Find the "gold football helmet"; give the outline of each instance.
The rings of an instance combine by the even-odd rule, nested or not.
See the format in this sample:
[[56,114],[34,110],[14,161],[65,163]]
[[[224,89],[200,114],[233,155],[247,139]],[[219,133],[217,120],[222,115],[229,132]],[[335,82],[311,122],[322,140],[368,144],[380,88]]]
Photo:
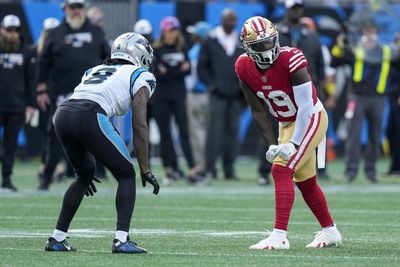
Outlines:
[[277,30],[274,24],[267,19],[260,16],[255,16],[246,20],[242,28],[241,32],[240,39],[245,49],[247,54],[255,61],[260,68],[265,69],[269,67],[278,56],[280,50],[279,39],[279,35]]

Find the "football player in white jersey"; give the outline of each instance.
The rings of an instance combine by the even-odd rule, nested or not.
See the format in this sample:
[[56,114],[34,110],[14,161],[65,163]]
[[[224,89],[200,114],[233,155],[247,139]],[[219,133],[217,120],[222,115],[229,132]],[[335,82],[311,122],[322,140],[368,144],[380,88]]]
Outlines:
[[148,181],[153,187],[153,193],[157,195],[159,191],[159,185],[156,179],[149,169],[148,162],[148,127],[146,121],[147,103],[155,89],[156,83],[154,75],[150,72],[153,64],[154,57],[152,48],[148,42],[142,35],[135,33],[126,33],[121,35],[114,41],[111,51],[111,57],[102,64],[86,71],[80,84],[76,87],[72,96],[60,106],[54,117],[55,130],[69,161],[74,168],[77,177],[65,193],[61,211],[53,235],[49,238],[45,247],[45,251],[73,251],[77,250],[66,242],[67,232],[71,222],[85,194],[92,195],[97,191],[92,181],[99,181],[95,176],[95,164],[93,156],[100,160],[111,172],[118,182],[116,197],[117,221],[115,238],[112,247],[112,253],[146,253],[146,251],[130,240],[128,234],[136,196],[135,173],[129,151],[121,138],[109,120],[112,116],[125,114],[131,106],[133,111],[132,122],[134,147],[140,170],[143,187]]

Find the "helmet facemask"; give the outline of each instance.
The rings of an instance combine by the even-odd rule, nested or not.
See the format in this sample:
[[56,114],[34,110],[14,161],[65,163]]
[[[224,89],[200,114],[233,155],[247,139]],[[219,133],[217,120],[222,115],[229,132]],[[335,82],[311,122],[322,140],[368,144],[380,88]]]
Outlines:
[[[258,17],[254,17],[246,21],[246,22],[242,29],[241,37],[241,41],[245,49],[247,54],[256,62],[257,66],[263,69],[267,68],[275,61],[279,54],[280,50],[279,40],[279,36],[278,32],[273,24],[264,18]],[[265,25],[265,26],[260,28],[263,30],[256,30],[254,25]],[[257,24],[252,21],[257,20]]]

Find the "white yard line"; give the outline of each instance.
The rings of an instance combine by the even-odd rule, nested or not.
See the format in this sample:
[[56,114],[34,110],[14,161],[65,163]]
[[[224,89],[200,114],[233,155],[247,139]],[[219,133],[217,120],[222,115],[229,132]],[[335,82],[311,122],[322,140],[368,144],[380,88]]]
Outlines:
[[[256,239],[265,237],[265,231],[228,231],[206,230],[188,230],[166,229],[134,229],[130,232],[134,235],[172,236],[179,236],[187,238],[202,237],[211,237],[220,238],[230,237],[234,238],[238,237],[242,238],[252,238]],[[19,231],[0,230],[0,238],[44,238],[50,236],[53,230],[47,230]],[[68,232],[71,238],[95,238],[112,237],[116,232],[112,230],[78,229],[72,229]],[[346,238],[345,236],[344,242],[349,241],[359,243],[391,243],[398,244],[400,240],[395,238],[369,237],[354,237]],[[310,241],[313,237],[312,233],[308,234],[310,235],[290,233],[291,240],[301,240]]]
[[[240,253],[235,254],[231,253],[210,253],[188,252],[178,252],[156,251],[149,251],[148,256],[153,255],[151,254],[158,255],[185,256],[213,257],[263,257],[268,258],[272,257],[281,258],[312,259],[310,260],[320,259],[324,260],[328,259],[341,260],[379,260],[396,261],[400,261],[400,257],[390,257],[386,256],[382,257],[376,256],[356,256],[317,255],[288,255],[287,253],[281,254],[276,254],[280,252],[274,251],[266,251],[262,254],[257,252],[249,252],[248,254]],[[43,249],[13,248],[2,248],[2,251],[29,251],[33,252],[46,253]],[[111,251],[107,250],[94,250],[78,249],[78,251],[73,253],[82,253],[99,254],[97,253],[111,254]]]
[[[213,195],[217,197],[224,196],[231,196],[233,197],[251,195],[258,195],[273,194],[273,187],[264,187],[244,185],[236,186],[229,185],[225,187],[172,187],[163,187],[160,192],[161,196],[171,195],[184,196],[208,196]],[[400,193],[400,184],[370,185],[371,184],[363,185],[324,185],[320,185],[326,193],[339,193],[337,194],[346,193],[359,194],[382,193]],[[23,197],[28,195],[31,196],[56,196],[63,195],[66,189],[53,189],[48,192],[42,192],[32,189],[23,189],[16,193],[11,193],[1,192],[0,197]],[[102,196],[115,195],[116,188],[101,188],[100,184],[97,195]],[[151,196],[151,191],[140,187],[137,188],[137,193],[141,195]]]

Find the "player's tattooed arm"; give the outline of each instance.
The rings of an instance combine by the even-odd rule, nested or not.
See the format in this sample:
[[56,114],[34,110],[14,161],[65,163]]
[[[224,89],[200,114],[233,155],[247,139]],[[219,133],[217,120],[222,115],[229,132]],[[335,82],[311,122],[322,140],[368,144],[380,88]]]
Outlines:
[[244,93],[247,102],[251,109],[253,118],[265,142],[269,145],[276,144],[276,138],[275,138],[270,119],[267,113],[267,109],[261,99],[259,99],[245,83],[241,79],[239,82],[240,86]]
[[133,108],[132,116],[133,138],[133,142],[135,153],[137,158],[141,173],[146,173],[149,171],[148,158],[148,145],[149,141],[148,128],[146,117],[147,119],[147,103],[150,97],[149,90],[145,87],[141,87],[138,91],[134,96],[132,102],[132,110]]

